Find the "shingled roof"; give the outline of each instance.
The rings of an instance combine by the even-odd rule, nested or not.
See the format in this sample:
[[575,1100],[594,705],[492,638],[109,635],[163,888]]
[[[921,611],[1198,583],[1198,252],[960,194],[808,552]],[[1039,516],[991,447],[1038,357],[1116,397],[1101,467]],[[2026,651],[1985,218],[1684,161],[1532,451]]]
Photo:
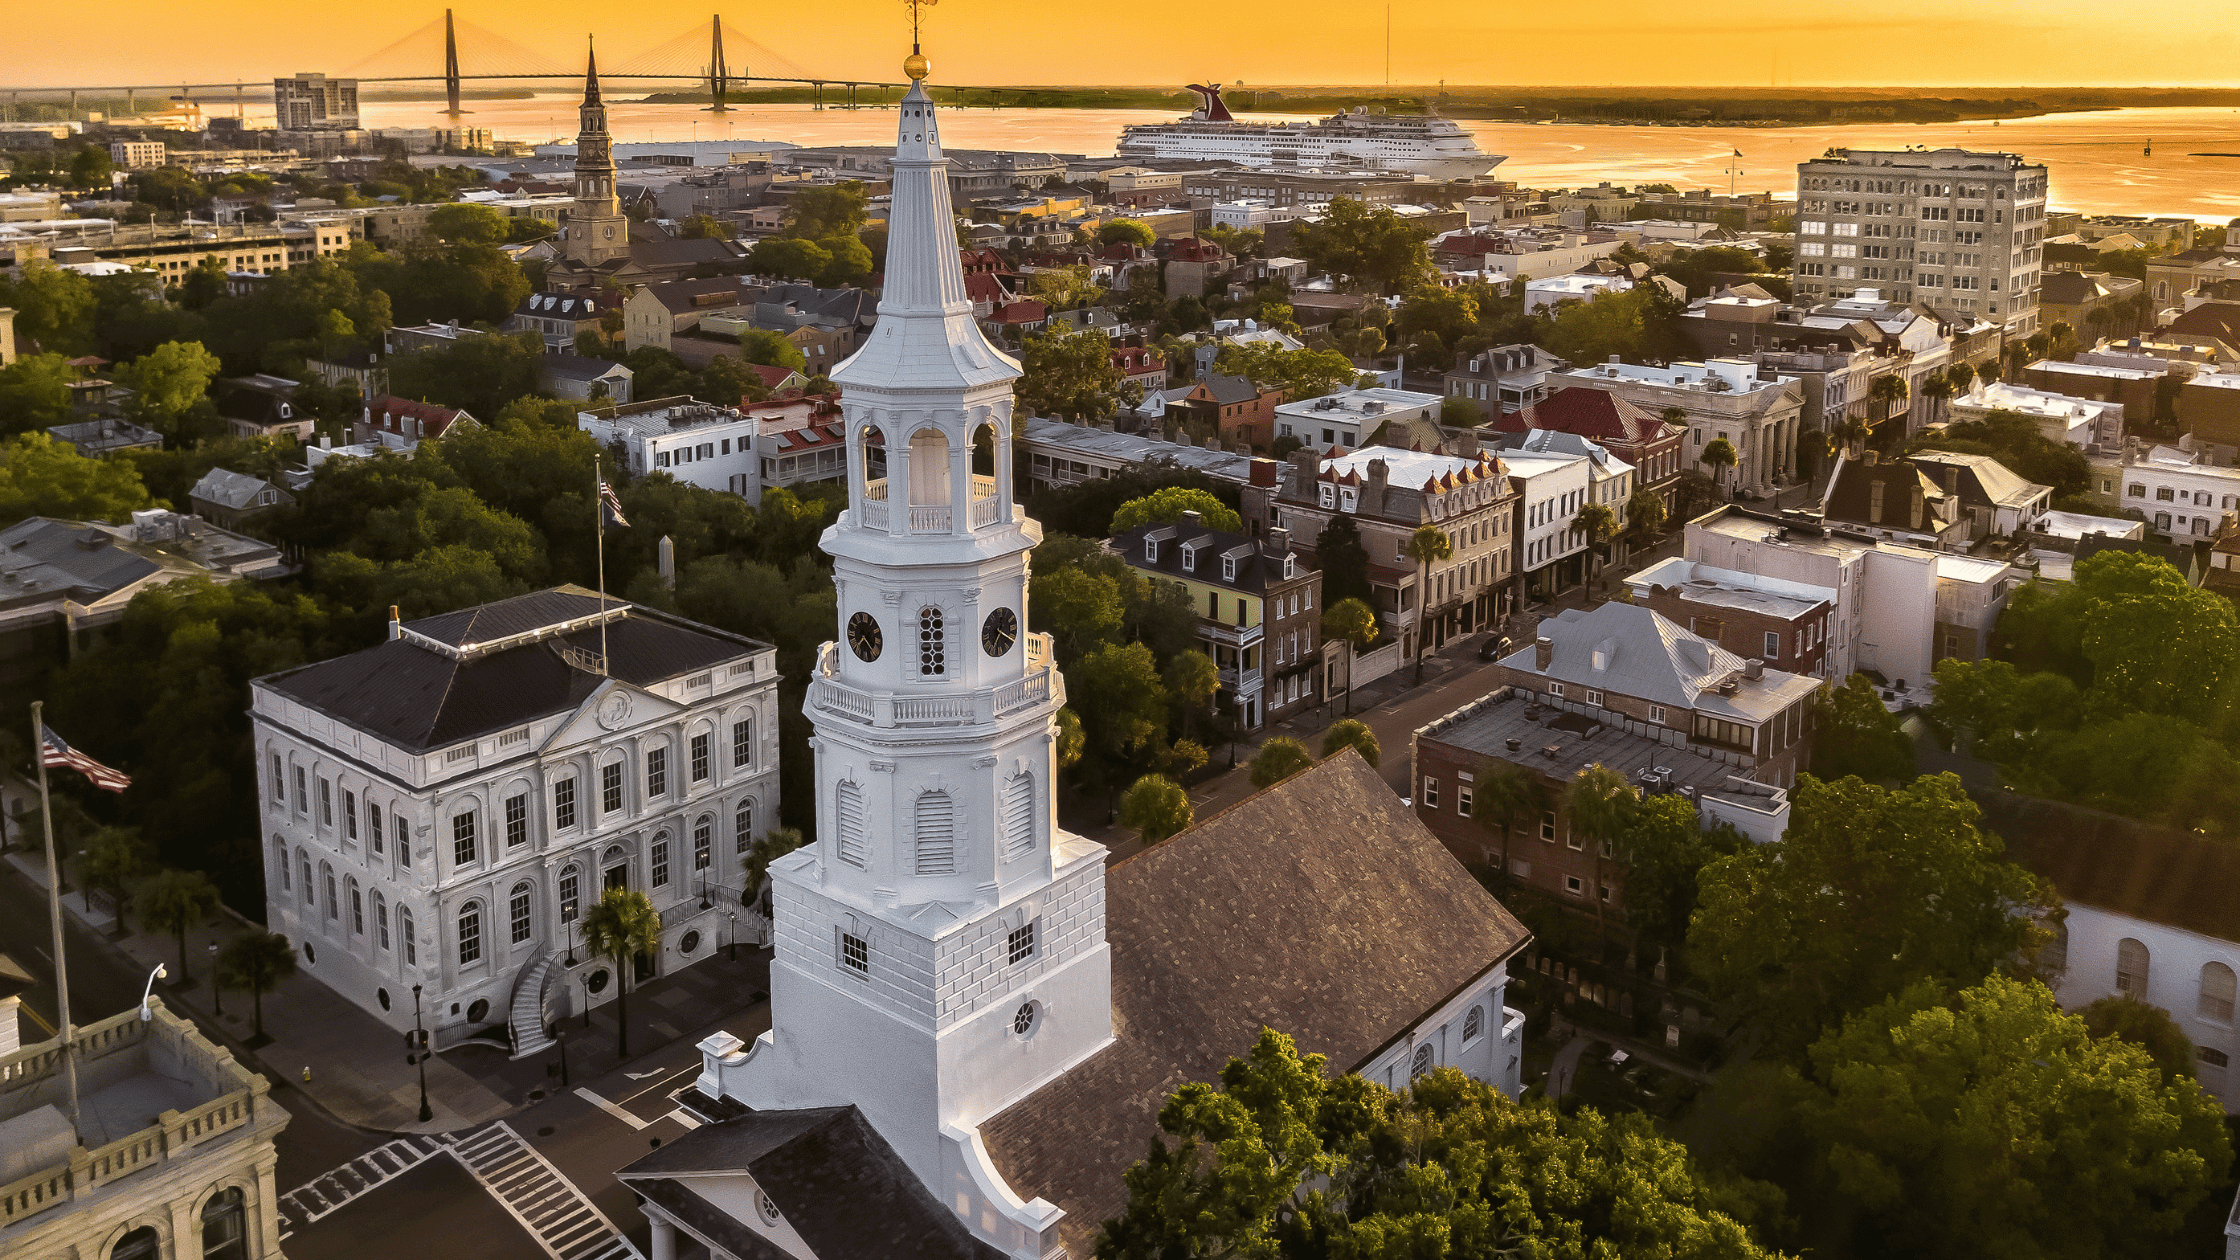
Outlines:
[[1106,880],[1106,925],[1112,953],[1114,1044],[981,1125],[981,1136],[995,1164],[1016,1193],[1048,1199],[1068,1212],[1061,1228],[1070,1255],[1090,1255],[1093,1231],[1125,1206],[1125,1170],[1143,1155],[1165,1099],[1184,1082],[1216,1080],[1229,1058],[1246,1053],[1264,1026],[1284,1031],[1342,1072],[1361,1067],[1421,1018],[1523,947],[1529,934],[1451,855],[1355,752],[1349,750],[1111,868]]
[[1000,1251],[975,1239],[957,1215],[938,1200],[853,1106],[756,1113],[694,1129],[620,1170],[616,1178],[740,1260],[792,1260],[792,1253],[747,1223],[744,1208],[749,1184],[766,1196],[782,1220],[819,1257],[878,1257],[882,1260],[999,1260]]
[[1984,826],[2004,839],[2007,856],[2053,884],[2064,900],[2230,942],[2240,942],[2240,900],[2232,894],[2240,885],[2240,848],[2225,840],[2173,830],[2012,793],[1974,794],[1985,813]]
[[1666,436],[1667,424],[1657,415],[1608,391],[1579,387],[1556,389],[1543,400],[1512,416],[1499,417],[1494,423],[1499,431],[1521,433],[1536,428],[1574,434],[1603,442],[1646,444]]

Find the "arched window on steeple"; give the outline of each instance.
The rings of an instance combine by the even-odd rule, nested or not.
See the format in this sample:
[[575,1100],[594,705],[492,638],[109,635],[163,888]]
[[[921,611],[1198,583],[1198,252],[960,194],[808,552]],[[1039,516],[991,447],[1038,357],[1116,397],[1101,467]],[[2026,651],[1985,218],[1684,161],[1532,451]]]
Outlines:
[[955,872],[955,814],[953,800],[946,791],[935,790],[921,793],[916,800],[913,832],[914,838],[914,873],[921,876],[949,875]]
[[836,791],[835,816],[837,856],[842,861],[860,868],[867,865],[863,801],[860,786],[851,781],[842,781]]

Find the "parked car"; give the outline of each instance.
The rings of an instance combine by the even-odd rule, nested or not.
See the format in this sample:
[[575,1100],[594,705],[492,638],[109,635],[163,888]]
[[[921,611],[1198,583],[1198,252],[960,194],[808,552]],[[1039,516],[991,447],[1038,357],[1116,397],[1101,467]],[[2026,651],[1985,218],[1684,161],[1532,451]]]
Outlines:
[[1480,647],[1478,656],[1481,661],[1495,661],[1508,654],[1511,649],[1512,641],[1508,635],[1488,635]]

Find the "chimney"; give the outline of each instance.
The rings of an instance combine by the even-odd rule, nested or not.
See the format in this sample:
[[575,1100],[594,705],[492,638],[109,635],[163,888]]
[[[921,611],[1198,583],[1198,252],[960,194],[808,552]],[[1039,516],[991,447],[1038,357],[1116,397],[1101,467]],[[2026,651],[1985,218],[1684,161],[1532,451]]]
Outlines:
[[332,439],[331,435],[322,433],[320,436],[320,446],[322,450],[332,450]]
[[1957,495],[1958,489],[1959,467],[1947,465],[1943,470],[1943,481],[1945,490],[1948,494]]
[[1290,531],[1283,527],[1270,527],[1266,535],[1273,553],[1280,556],[1286,554],[1290,551]]
[[389,628],[388,638],[392,640],[401,638],[401,624],[398,606],[393,604],[390,609]]
[[1279,484],[1279,466],[1275,460],[1267,458],[1254,458],[1249,466],[1249,485],[1272,488]]
[[1764,661],[1759,658],[1753,658],[1746,661],[1742,670],[1744,678],[1755,681],[1762,679],[1764,670]]
[[1540,636],[1535,638],[1535,668],[1544,672],[1551,665],[1553,648],[1552,639],[1546,636]]
[[1186,510],[1182,515],[1184,525],[1192,529],[1196,529],[1202,526],[1203,516],[1201,512],[1194,510]]
[[1867,448],[1862,451],[1861,462],[1866,465],[1871,466],[1878,464],[1879,453],[1871,448]]
[[1304,496],[1312,498],[1311,483],[1319,476],[1320,453],[1316,448],[1309,446],[1293,452],[1289,457],[1294,470],[1294,489]]

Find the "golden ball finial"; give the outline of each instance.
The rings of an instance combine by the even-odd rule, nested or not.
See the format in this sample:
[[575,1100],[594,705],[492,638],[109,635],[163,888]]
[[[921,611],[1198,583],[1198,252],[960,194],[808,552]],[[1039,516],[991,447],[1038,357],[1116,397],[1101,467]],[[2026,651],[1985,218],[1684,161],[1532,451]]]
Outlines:
[[904,74],[913,81],[922,81],[929,77],[931,68],[929,59],[920,53],[914,52],[903,63]]

